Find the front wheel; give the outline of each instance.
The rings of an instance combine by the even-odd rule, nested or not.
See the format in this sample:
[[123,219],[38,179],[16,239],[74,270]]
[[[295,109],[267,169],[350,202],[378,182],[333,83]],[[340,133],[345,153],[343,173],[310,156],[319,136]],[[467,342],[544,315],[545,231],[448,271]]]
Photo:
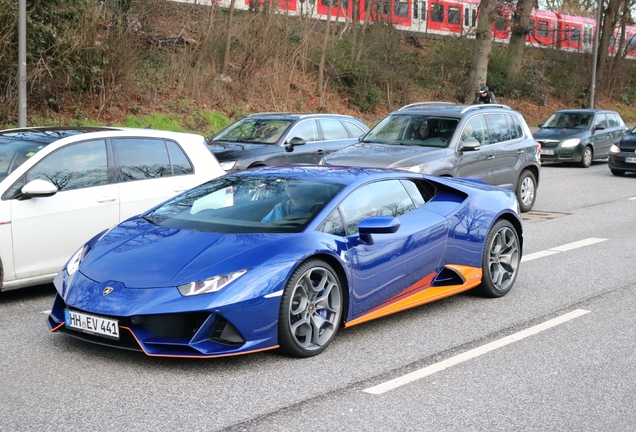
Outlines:
[[508,293],[514,284],[517,276],[521,255],[521,246],[517,232],[510,222],[502,219],[496,222],[490,230],[485,243],[482,261],[482,282],[478,289],[479,293],[487,297],[500,297]]
[[581,158],[580,166],[584,168],[588,168],[591,166],[593,158],[593,152],[591,148],[592,147],[586,146],[583,151],[582,160]]
[[332,267],[321,260],[314,259],[306,262],[296,269],[287,283],[282,298],[278,326],[279,344],[283,352],[293,357],[310,357],[318,354],[325,350],[336,334],[340,324],[343,304],[343,295],[340,281]]
[[537,189],[535,176],[529,170],[524,170],[520,176],[517,186],[516,194],[520,207],[521,212],[527,212],[531,210],[534,204],[536,197],[536,191]]
[[623,176],[625,175],[625,171],[624,170],[610,169],[611,173],[615,176]]

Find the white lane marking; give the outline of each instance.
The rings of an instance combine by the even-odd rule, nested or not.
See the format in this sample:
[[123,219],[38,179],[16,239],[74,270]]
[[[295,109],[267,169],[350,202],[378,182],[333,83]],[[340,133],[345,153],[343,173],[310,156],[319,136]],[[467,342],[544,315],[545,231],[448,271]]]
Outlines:
[[558,253],[563,252],[590,245],[605,241],[608,239],[598,238],[589,238],[579,241],[575,242],[552,248],[547,250],[534,253],[523,256],[520,262],[524,262],[540,258]]
[[41,311],[40,313],[48,315],[49,314],[53,311],[51,310],[43,310],[45,311]]
[[632,198],[628,198],[628,200],[636,200],[636,197],[630,197]]
[[589,313],[589,310],[578,309],[561,316],[492,342],[437,363],[383,383],[363,390],[365,392],[371,394],[379,395],[446,369],[492,351],[554,327]]

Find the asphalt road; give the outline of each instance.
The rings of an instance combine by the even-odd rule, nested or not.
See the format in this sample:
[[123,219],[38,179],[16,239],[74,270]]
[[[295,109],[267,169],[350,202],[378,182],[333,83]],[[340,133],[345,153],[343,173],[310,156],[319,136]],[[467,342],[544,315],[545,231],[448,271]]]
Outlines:
[[535,211],[526,216],[524,258],[515,288],[502,299],[485,299],[467,293],[341,331],[326,353],[306,360],[289,359],[275,352],[211,360],[163,359],[87,344],[46,330],[45,311],[50,309],[54,291],[51,285],[0,294],[0,431],[61,430],[136,431],[235,431],[398,431],[635,431],[636,389],[636,275],[633,270],[636,238],[636,176],[612,177],[605,162],[596,162],[588,169],[557,165],[543,165]]

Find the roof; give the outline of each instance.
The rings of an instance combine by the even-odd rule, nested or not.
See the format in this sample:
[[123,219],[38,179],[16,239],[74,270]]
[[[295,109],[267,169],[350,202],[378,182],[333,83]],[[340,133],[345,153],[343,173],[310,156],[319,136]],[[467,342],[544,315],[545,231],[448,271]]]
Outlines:
[[394,112],[411,112],[419,114],[441,113],[448,114],[456,114],[460,115],[470,111],[485,110],[492,110],[503,109],[513,111],[509,106],[501,104],[489,104],[467,105],[463,105],[446,102],[416,102],[402,107]]
[[330,114],[326,113],[318,114],[296,113],[278,112],[263,112],[261,113],[255,113],[248,116],[249,117],[266,117],[277,118],[296,119],[313,117],[314,118],[342,118],[355,119],[355,117],[347,115],[337,114]]

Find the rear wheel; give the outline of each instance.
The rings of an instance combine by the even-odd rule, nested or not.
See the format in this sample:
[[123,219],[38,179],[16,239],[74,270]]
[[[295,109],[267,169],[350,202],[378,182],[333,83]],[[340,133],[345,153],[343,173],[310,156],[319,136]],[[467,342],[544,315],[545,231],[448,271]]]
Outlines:
[[287,283],[282,297],[278,328],[279,344],[281,348],[286,354],[297,357],[308,357],[316,355],[325,350],[336,334],[341,320],[343,300],[343,295],[340,281],[332,267],[321,260],[314,259],[306,262],[296,269]]
[[536,180],[534,175],[529,170],[524,170],[521,174],[518,181],[516,193],[517,199],[520,205],[521,212],[527,212],[531,210],[534,204],[536,197]]
[[517,232],[511,223],[506,220],[499,220],[494,224],[489,233],[484,247],[484,251],[482,261],[482,282],[478,289],[479,293],[487,297],[500,297],[508,293],[514,284],[516,279],[521,256],[521,246]]
[[611,173],[616,176],[623,176],[625,175],[625,171],[624,170],[610,169]]
[[591,166],[593,158],[593,152],[591,147],[590,146],[586,146],[583,151],[582,160],[581,158],[580,166],[584,168],[588,168]]

